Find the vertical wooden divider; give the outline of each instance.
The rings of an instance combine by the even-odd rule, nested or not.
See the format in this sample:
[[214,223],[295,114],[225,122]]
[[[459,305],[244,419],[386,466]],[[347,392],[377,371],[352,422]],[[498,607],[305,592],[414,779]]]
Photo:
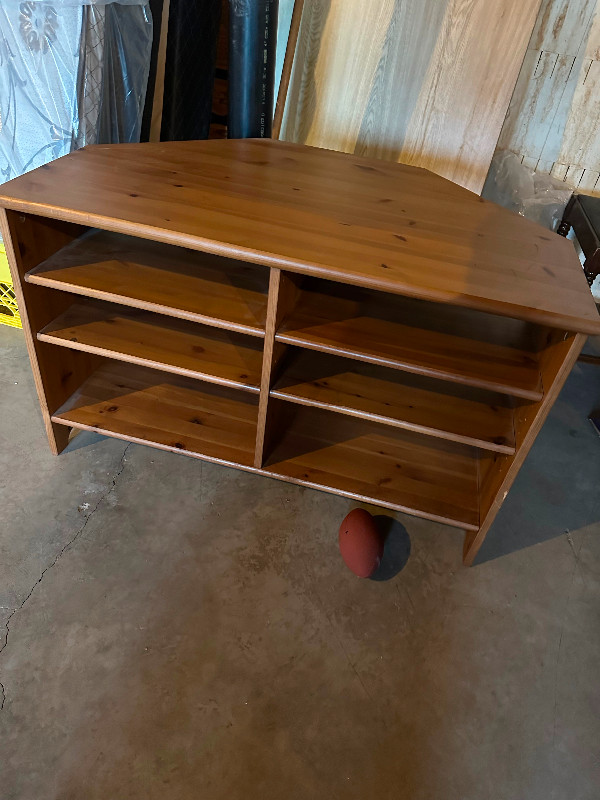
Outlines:
[[269,407],[269,395],[275,370],[287,347],[275,341],[275,334],[285,316],[296,300],[298,288],[299,278],[283,272],[276,268],[271,268],[269,286],[262,369],[257,428],[257,433],[254,466],[260,469],[263,465],[266,449],[269,445],[270,435],[273,431],[274,420],[268,416],[273,404],[278,405],[281,401],[272,400]]
[[514,420],[517,451],[513,456],[489,455],[493,462],[483,477],[480,487],[480,527],[478,531],[466,533],[464,542],[463,559],[465,565],[471,566],[504,500],[547,417],[549,412],[575,363],[587,338],[584,334],[566,333],[553,329],[549,332],[547,346],[541,356],[540,365],[545,396],[538,402],[519,405],[514,411]]

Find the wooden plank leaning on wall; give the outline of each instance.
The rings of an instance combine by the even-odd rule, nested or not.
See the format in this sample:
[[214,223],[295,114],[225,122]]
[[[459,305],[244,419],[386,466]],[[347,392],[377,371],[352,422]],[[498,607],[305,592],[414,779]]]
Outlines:
[[419,4],[408,0],[305,0],[280,136],[286,140],[425,167],[476,192],[481,191],[540,5],[540,0],[430,0]]

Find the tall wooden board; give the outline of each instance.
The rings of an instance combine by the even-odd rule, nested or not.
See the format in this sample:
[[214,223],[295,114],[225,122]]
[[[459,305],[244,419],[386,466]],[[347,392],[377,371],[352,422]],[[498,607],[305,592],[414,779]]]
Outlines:
[[426,167],[474,191],[481,191],[540,5],[540,0],[404,0],[306,0],[283,124],[282,139]]

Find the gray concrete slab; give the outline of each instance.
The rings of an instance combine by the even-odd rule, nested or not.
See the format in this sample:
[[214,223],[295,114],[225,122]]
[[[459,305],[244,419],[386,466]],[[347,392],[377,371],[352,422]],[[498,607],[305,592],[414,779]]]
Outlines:
[[147,448],[81,433],[62,456],[54,459],[47,449],[21,334],[0,327],[0,604],[9,635],[0,655],[0,796],[3,800],[156,799],[377,798],[400,800],[596,800],[600,794],[598,663],[600,659],[600,512],[597,475],[600,443],[581,410],[600,399],[594,366],[578,367],[523,471],[474,569],[461,567],[462,533],[443,526],[395,514],[392,535],[401,572],[385,581],[361,581],[347,572],[337,553],[337,529],[351,501]]

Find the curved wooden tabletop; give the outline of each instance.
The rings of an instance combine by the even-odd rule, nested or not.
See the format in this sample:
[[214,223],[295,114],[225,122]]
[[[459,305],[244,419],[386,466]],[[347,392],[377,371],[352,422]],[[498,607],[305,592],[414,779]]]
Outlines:
[[600,334],[600,318],[573,247],[569,241],[426,170],[272,140],[215,140],[207,141],[94,146],[82,149],[0,186],[0,206],[180,245],[216,254],[433,301],[469,307],[584,333]]

